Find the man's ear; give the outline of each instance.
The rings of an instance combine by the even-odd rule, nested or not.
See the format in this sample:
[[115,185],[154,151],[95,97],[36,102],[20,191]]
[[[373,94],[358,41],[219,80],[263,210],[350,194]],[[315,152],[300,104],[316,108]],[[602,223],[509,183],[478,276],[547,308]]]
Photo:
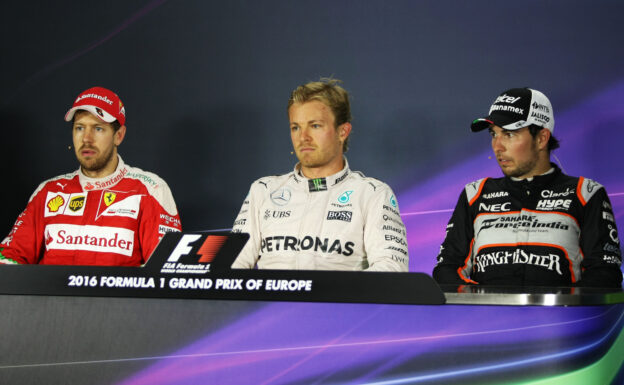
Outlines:
[[125,137],[126,131],[126,127],[127,126],[123,125],[115,132],[114,137],[114,144],[117,146],[119,146],[122,142]]
[[549,129],[543,128],[543,129],[539,131],[537,135],[537,139],[538,149],[547,149],[549,140],[552,134],[551,133]]
[[340,140],[343,142],[347,139],[350,134],[352,127],[351,123],[347,122],[348,123],[344,123],[338,127],[338,132]]

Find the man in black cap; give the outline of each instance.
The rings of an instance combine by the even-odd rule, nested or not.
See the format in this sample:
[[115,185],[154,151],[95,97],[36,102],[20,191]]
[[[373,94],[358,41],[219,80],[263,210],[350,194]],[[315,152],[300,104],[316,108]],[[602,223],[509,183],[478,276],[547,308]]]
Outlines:
[[611,204],[603,186],[588,178],[567,176],[554,164],[550,162],[550,152],[560,146],[554,135],[554,118],[551,103],[543,93],[529,88],[509,89],[496,98],[487,117],[474,120],[471,126],[473,132],[489,129],[496,159],[505,177],[501,178],[484,178],[468,184],[462,192],[454,212],[447,226],[447,234],[437,258],[438,262],[432,276],[441,284],[477,284],[502,285],[621,287],[622,278],[620,245]]

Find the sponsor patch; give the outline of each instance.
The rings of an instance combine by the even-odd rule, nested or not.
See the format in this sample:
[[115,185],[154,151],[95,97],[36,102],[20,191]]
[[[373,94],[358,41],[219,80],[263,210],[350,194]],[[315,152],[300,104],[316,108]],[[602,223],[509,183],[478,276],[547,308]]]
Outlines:
[[71,211],[76,212],[81,210],[84,208],[86,200],[86,196],[82,195],[78,195],[80,196],[75,196],[71,198],[68,207]]
[[566,210],[570,209],[570,206],[573,200],[569,199],[543,199],[537,202],[536,209],[541,210]]
[[485,199],[490,199],[504,197],[510,196],[508,191],[497,191],[499,192],[495,192],[484,194],[483,197]]
[[329,211],[327,216],[327,220],[338,220],[347,222],[351,222],[352,218],[352,212],[350,211]]
[[46,225],[45,232],[45,242],[47,251],[56,249],[65,250],[83,250],[88,251],[120,254],[128,256],[132,255],[134,248],[134,231],[122,228],[86,225],[54,224]]
[[62,207],[63,209],[66,201],[63,197],[62,195],[57,195],[48,200],[48,201],[46,205],[47,209],[52,213],[58,213],[59,211],[62,212]]
[[338,239],[334,239],[306,236],[300,239],[293,236],[273,236],[263,238],[261,242],[261,252],[286,251],[300,251],[313,250],[319,252],[330,254],[341,254],[345,256],[349,256],[353,254],[355,244],[349,241],[343,242]]
[[180,230],[174,227],[171,227],[163,225],[159,225],[158,230],[159,234],[163,234],[170,232],[179,232]]
[[493,204],[488,204],[481,202],[479,206],[479,211],[492,212],[505,212],[510,211],[511,203],[509,202]]
[[338,197],[338,202],[342,204],[345,204],[349,202],[350,201],[350,197],[353,192],[353,190],[349,190],[344,192]]
[[602,218],[611,222],[615,223],[615,220],[612,214],[608,212],[604,211],[602,213]]
[[553,198],[566,197],[570,195],[574,195],[575,193],[575,189],[567,187],[565,191],[561,191],[557,192],[550,190],[542,190],[541,193],[541,197],[544,198]]
[[531,265],[542,267],[550,271],[556,272],[558,275],[562,275],[560,256],[552,253],[541,255],[529,252],[522,249],[517,249],[513,251],[508,250],[504,251],[496,251],[488,253],[480,254],[475,257],[475,268],[476,272],[485,272],[488,266],[519,264]]
[[326,191],[327,189],[327,183],[325,178],[314,178],[316,179],[312,179],[308,180],[308,185],[310,193],[311,192]]
[[68,194],[62,193],[48,192],[46,199],[46,204],[44,212],[44,217],[56,216],[57,215],[79,216],[83,215],[86,204],[87,195],[83,193]]

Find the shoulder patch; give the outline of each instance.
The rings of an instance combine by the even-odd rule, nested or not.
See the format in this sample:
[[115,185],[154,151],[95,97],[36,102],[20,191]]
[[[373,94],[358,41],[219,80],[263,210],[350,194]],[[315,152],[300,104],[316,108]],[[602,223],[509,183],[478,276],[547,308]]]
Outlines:
[[151,196],[155,198],[158,202],[169,214],[174,215],[178,214],[176,205],[169,187],[165,181],[157,175],[151,172],[145,171],[139,168],[129,166],[126,164],[128,171],[124,177],[125,178],[134,179],[139,181],[144,185]]
[[603,187],[601,184],[588,178],[579,177],[579,181],[577,187],[577,196],[582,204],[584,206],[599,189]]
[[31,195],[28,202],[29,202],[49,183],[61,183],[61,185],[65,184],[59,181],[64,180],[68,180],[68,181],[74,178],[79,173],[76,171],[74,172],[61,175],[51,178],[40,183],[36,189]]
[[467,184],[465,187],[467,198],[469,205],[472,205],[476,199],[480,196],[482,190],[485,183],[488,178],[483,178],[476,181]]

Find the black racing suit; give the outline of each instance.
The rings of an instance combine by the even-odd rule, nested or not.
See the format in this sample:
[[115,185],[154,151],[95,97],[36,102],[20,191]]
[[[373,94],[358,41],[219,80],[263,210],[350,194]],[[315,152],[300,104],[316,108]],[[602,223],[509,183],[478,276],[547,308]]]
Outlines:
[[467,284],[551,286],[576,286],[621,287],[622,278],[620,245],[611,205],[603,186],[587,178],[566,176],[553,164],[554,171],[528,180],[514,180],[508,177],[492,179],[486,178],[468,184],[462,193],[447,227],[447,234],[437,258],[438,262],[432,275],[439,284]]

